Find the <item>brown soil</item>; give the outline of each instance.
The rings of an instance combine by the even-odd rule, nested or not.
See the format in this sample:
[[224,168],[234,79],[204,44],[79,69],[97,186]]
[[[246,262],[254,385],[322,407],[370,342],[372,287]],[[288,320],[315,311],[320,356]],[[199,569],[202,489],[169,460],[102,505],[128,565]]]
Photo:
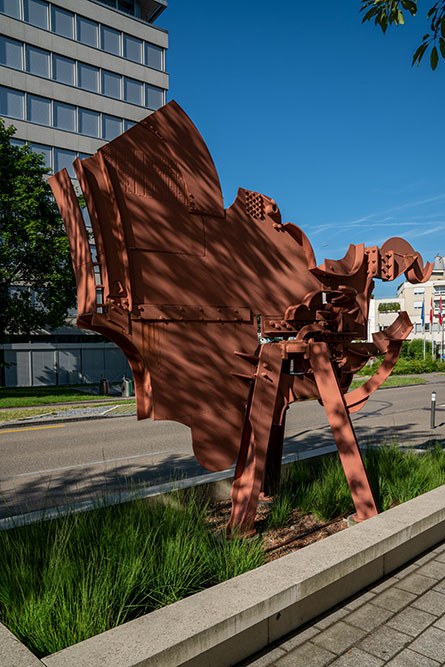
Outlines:
[[[347,525],[344,517],[340,517],[325,527],[324,522],[318,519],[312,514],[303,514],[297,510],[292,511],[286,524],[277,528],[267,528],[267,519],[270,509],[270,502],[263,501],[259,503],[256,516],[255,527],[257,534],[262,535],[266,552],[267,561],[271,561],[283,556],[345,529]],[[231,501],[210,503],[207,514],[209,524],[214,532],[223,533],[230,517],[231,507]],[[302,535],[315,529],[310,535]]]

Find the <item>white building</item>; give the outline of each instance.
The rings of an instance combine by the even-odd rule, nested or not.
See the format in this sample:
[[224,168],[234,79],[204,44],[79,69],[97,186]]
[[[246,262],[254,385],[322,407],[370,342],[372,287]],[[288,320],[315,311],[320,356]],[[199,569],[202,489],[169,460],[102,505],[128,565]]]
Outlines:
[[[424,309],[425,336],[427,341],[434,340],[435,344],[442,344],[442,331],[440,327],[438,317],[440,300],[441,296],[443,308],[445,314],[445,257],[438,254],[435,258],[434,267],[431,277],[427,282],[415,285],[405,281],[397,287],[397,296],[383,299],[371,299],[369,315],[370,333],[385,329],[396,319],[398,312],[395,307],[391,309],[391,304],[399,304],[399,309],[407,312],[413,324],[413,330],[408,339],[423,338],[422,313],[422,304]],[[433,323],[431,328],[430,319],[431,303],[433,312]]]
[[[168,87],[166,68],[167,32],[153,23],[167,6],[167,0],[78,0],[74,3],[67,0],[0,0],[0,115],[8,125],[12,124],[18,129],[12,142],[19,144],[30,142],[32,150],[42,153],[49,169],[54,173],[65,167],[74,181],[72,164],[76,156],[83,158],[93,154],[103,145],[164,104]],[[0,355],[13,365],[3,371],[0,384],[17,385],[95,382],[103,375],[112,381],[128,371],[126,360],[112,343],[97,343],[83,331],[67,327],[55,332],[40,332],[25,339],[16,338],[8,343],[0,345]]]

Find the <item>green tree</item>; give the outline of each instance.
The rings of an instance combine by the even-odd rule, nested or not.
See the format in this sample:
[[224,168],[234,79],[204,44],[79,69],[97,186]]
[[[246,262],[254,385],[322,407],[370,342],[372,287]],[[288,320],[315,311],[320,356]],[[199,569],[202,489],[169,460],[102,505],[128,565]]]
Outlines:
[[45,327],[52,329],[63,325],[69,308],[75,305],[75,281],[71,261],[68,241],[58,209],[49,186],[44,177],[48,172],[43,163],[43,156],[33,153],[28,145],[16,146],[9,142],[16,130],[11,126],[7,128],[0,117],[0,335],[26,333]]
[[[445,59],[445,0],[440,0],[427,10],[426,18],[430,23],[430,30],[424,35],[421,43],[413,54],[412,65],[420,63],[426,51],[430,48],[430,63],[433,70],[438,66],[439,56]],[[365,12],[361,23],[374,20],[374,24],[380,26],[384,34],[390,25],[404,25],[404,10],[413,16],[417,15],[417,0],[362,0],[361,12]]]

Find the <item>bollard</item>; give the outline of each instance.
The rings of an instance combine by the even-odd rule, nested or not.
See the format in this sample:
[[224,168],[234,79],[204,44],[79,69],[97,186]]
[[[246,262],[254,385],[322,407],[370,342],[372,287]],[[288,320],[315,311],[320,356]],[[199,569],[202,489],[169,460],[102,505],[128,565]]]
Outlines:
[[121,395],[124,397],[130,397],[132,394],[132,381],[126,378],[123,378],[122,381]]
[[108,395],[109,393],[109,383],[107,379],[103,378],[101,378],[99,382],[99,394],[102,395]]
[[431,413],[430,428],[433,429],[435,428],[435,419],[436,399],[436,393],[437,392],[433,391],[431,397]]

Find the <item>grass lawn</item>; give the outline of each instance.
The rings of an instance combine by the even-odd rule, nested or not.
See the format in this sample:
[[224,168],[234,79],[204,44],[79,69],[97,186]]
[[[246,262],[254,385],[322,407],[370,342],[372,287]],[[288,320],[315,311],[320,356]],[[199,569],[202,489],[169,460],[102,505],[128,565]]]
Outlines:
[[[0,424],[7,422],[19,420],[40,415],[53,415],[70,410],[82,409],[86,406],[71,406],[65,406],[33,408],[22,408],[3,410],[0,409]],[[109,399],[111,400],[100,404],[104,410],[114,405],[124,405],[128,407],[135,405],[135,400],[126,400],[124,404],[119,399],[115,400]]]
[[[0,532],[0,620],[39,657],[49,654],[261,565],[267,558],[261,533],[251,541],[227,541],[211,531],[206,507],[192,490],[186,493],[171,493],[165,502],[155,504],[140,500],[81,514],[74,514]],[[295,508],[327,520],[353,509],[350,493],[338,457],[325,457],[322,461],[298,462],[287,468],[280,490],[272,504],[267,524],[271,527],[286,522]],[[445,483],[445,450],[437,446],[423,454],[405,453],[395,447],[368,450],[365,463],[379,508],[384,510]]]
[[[93,401],[104,397],[103,396],[87,394],[74,386],[47,386],[41,387],[0,388],[0,408],[17,407],[24,407],[76,401]],[[89,385],[97,388],[99,385]]]
[[[382,385],[382,387],[395,387],[413,385],[424,384],[427,382],[424,378],[417,376],[411,376],[407,377],[403,376],[391,376],[386,379]],[[353,380],[350,387],[350,390],[356,389],[365,383],[369,378],[365,378],[358,380]]]

